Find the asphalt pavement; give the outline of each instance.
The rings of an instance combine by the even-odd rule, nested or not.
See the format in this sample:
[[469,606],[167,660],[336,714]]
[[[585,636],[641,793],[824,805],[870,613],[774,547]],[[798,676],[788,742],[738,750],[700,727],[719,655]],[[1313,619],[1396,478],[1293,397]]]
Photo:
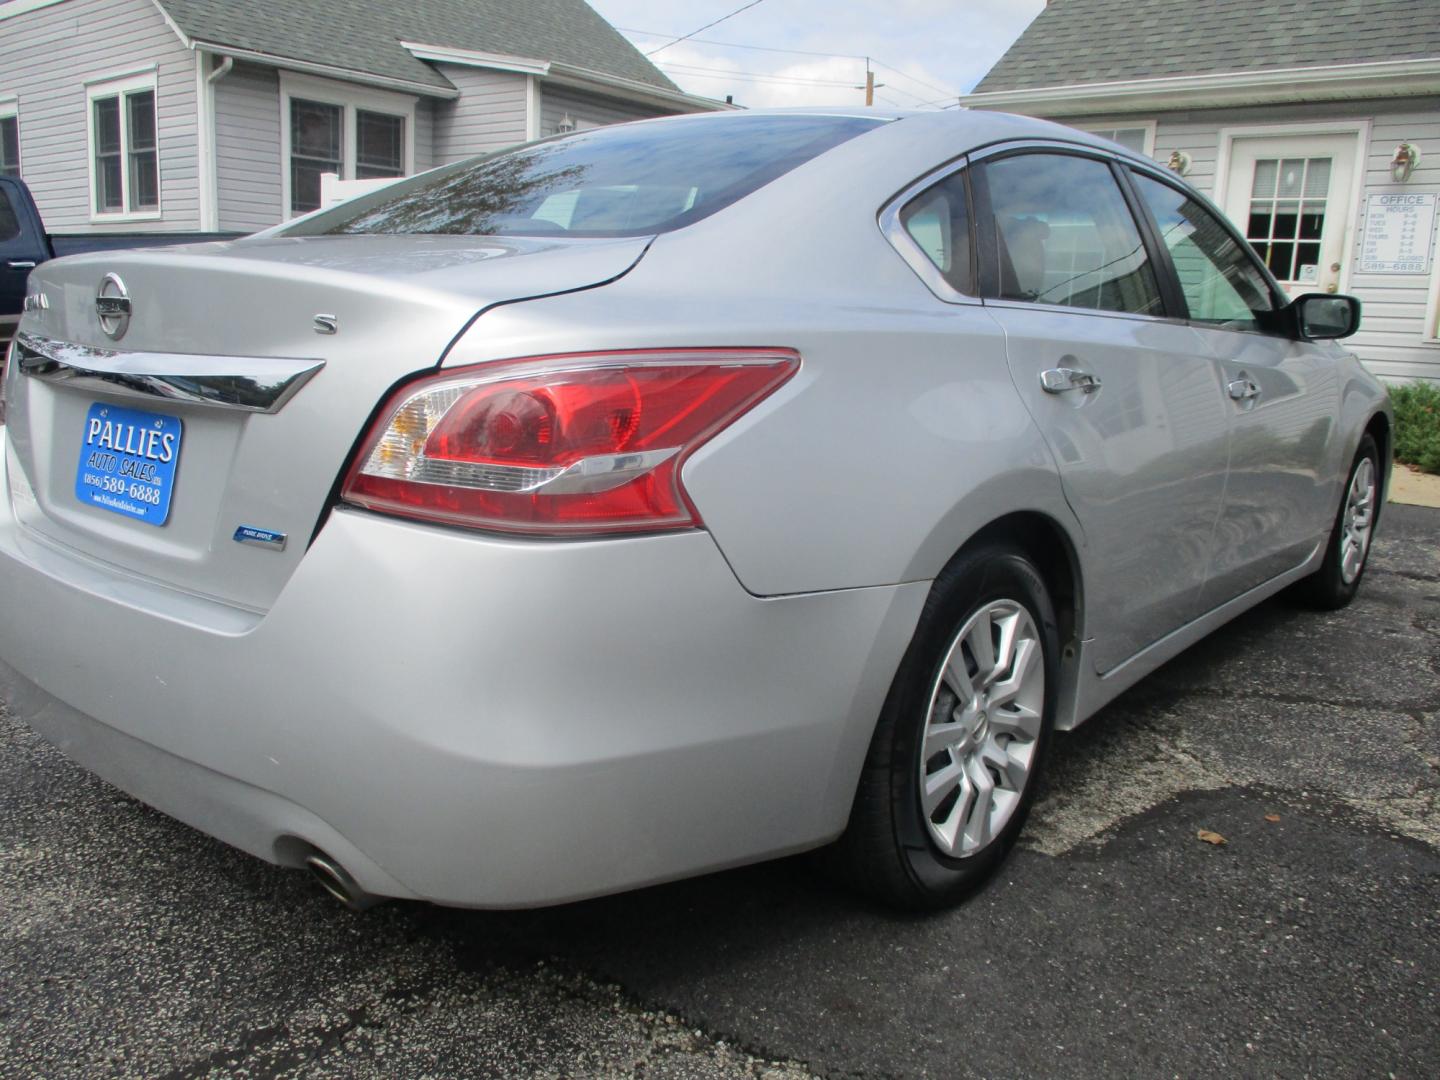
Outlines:
[[267,866],[155,813],[74,766],[0,711],[0,1077],[283,1077],[641,1076],[655,1078],[854,1076],[1198,1076],[1435,1077],[1440,1065],[1440,510],[1389,506],[1360,598],[1347,610],[1326,616],[1270,601],[1144,681],[1077,732],[1059,737],[1026,841],[991,887],[963,907],[935,917],[898,917],[830,888],[799,858],[544,912],[478,913],[393,903],[356,916],[322,895],[302,875]]

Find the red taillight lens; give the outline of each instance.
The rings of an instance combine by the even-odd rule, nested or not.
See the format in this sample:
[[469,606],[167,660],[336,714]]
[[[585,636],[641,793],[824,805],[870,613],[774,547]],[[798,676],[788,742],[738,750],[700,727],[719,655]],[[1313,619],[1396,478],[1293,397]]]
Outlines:
[[480,528],[544,535],[643,531],[692,527],[701,523],[684,494],[679,473],[686,456],[777,388],[799,368],[799,356],[790,350],[698,350],[570,355],[484,365],[436,375],[401,389],[384,409],[343,485],[342,499],[371,509]]

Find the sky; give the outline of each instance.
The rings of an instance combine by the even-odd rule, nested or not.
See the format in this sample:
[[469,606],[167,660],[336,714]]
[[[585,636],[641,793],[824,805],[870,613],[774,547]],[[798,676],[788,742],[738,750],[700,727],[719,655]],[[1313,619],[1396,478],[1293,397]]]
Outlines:
[[[719,99],[733,93],[735,103],[753,107],[797,105],[864,105],[865,57],[870,56],[877,83],[876,103],[904,107],[941,107],[971,89],[1045,5],[1045,0],[764,0],[685,42],[664,49],[650,59],[686,92]],[[645,53],[740,8],[748,0],[588,0],[595,9]],[[816,55],[764,50],[798,50]]]

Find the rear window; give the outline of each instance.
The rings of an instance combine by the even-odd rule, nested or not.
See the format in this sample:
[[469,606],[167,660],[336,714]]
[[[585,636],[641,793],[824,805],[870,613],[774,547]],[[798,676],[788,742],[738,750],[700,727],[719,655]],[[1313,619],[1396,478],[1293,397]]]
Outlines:
[[680,228],[720,210],[804,162],[886,121],[859,117],[803,115],[732,115],[628,124],[559,137],[437,169],[352,200],[281,230],[287,236],[358,234],[543,235],[586,237],[616,237],[646,235]]

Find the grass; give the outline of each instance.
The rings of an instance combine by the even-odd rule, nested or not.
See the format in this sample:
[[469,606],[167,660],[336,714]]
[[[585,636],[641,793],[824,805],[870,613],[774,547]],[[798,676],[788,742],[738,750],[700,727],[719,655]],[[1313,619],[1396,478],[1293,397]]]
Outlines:
[[1395,460],[1411,464],[1428,473],[1440,474],[1440,385],[1425,380],[1413,383],[1389,386],[1389,391],[1395,414]]

